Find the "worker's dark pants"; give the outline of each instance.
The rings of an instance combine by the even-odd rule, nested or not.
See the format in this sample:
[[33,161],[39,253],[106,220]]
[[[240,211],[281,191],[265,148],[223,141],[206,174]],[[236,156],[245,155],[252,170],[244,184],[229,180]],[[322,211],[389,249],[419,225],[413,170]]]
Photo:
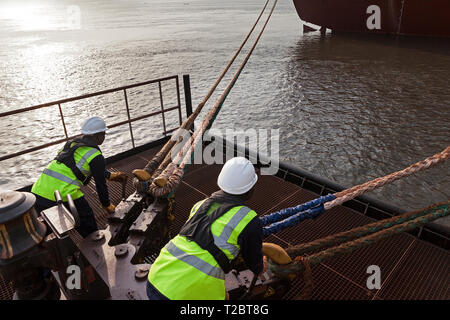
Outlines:
[[[77,209],[80,220],[80,226],[75,229],[80,233],[80,235],[84,238],[93,232],[99,230],[95,218],[94,213],[87,200],[83,197],[80,198],[73,201]],[[35,208],[39,217],[41,212],[49,208],[57,205],[57,203],[53,201],[47,199],[35,194],[36,198]],[[64,205],[68,208],[68,204],[64,201]],[[49,234],[52,231],[48,231]]]
[[146,290],[147,296],[149,299],[150,300],[170,300],[162,294],[147,280],[147,285]]

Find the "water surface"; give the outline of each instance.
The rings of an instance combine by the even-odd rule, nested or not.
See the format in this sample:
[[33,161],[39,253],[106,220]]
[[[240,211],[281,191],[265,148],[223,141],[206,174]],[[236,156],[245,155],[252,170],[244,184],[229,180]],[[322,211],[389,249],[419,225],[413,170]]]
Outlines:
[[[352,186],[401,169],[441,151],[450,144],[450,94],[448,82],[450,71],[450,44],[445,40],[399,39],[384,37],[350,36],[313,33],[303,34],[301,24],[291,1],[280,1],[261,41],[231,93],[214,125],[216,129],[246,129],[251,128],[280,129],[281,159],[346,186]],[[242,41],[255,20],[265,0],[229,1],[205,0],[164,1],[134,0],[67,0],[57,1],[43,0],[39,1],[8,1],[0,3],[0,112],[170,75],[190,74],[194,105],[200,102]],[[450,198],[450,167],[447,163],[372,192],[371,196],[408,210],[416,209]],[[57,108],[50,108],[1,120],[0,134],[2,155],[64,136]],[[105,117],[109,123],[125,120],[123,95],[114,94],[106,97],[63,106],[69,135],[76,134],[82,121],[88,116],[97,115]],[[45,165],[53,158],[57,146],[47,150],[1,162],[0,189],[13,189],[33,183]],[[132,117],[160,108],[155,87],[129,92]],[[107,156],[130,148],[130,139],[127,125],[111,130],[103,150]],[[161,136],[161,118],[139,122],[134,131],[138,145]],[[240,59],[205,108],[213,105],[240,63]],[[176,102],[173,84],[163,87],[165,101],[168,106]],[[177,126],[178,114],[174,112],[168,115],[168,127]],[[73,8],[80,10],[80,28],[74,28]]]

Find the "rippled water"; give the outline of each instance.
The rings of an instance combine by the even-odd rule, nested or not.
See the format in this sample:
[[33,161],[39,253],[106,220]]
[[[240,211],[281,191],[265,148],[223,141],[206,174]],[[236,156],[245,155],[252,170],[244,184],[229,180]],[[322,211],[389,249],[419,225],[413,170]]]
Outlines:
[[[443,40],[396,39],[384,37],[303,34],[300,21],[291,1],[280,1],[262,38],[244,71],[228,98],[213,128],[219,129],[280,128],[280,159],[347,186],[352,186],[401,169],[440,151],[450,144],[450,94],[448,82],[450,71],[450,44]],[[170,75],[190,74],[194,105],[200,102],[242,41],[255,20],[265,0],[231,1],[204,0],[164,1],[134,0],[57,0],[3,2],[0,7],[0,113],[49,101]],[[370,194],[404,209],[415,209],[450,198],[450,165],[446,163],[378,190]],[[2,154],[13,152],[63,136],[58,110],[50,108],[1,120],[0,138]],[[97,114],[105,117],[109,123],[126,119],[122,96],[118,94],[63,106],[69,134],[76,134],[81,123],[87,116]],[[56,147],[1,163],[0,188],[15,188],[31,184],[54,154]],[[132,116],[160,108],[151,87],[130,92]],[[130,147],[127,125],[112,130],[102,151],[108,156]],[[155,121],[141,121],[134,131],[139,145],[160,136],[161,125]],[[212,106],[243,58],[239,59],[206,107]],[[80,13],[80,29],[73,30],[69,13],[74,4]],[[173,84],[163,88],[167,104],[174,103]],[[175,111],[168,119],[169,126],[176,126],[178,119]]]

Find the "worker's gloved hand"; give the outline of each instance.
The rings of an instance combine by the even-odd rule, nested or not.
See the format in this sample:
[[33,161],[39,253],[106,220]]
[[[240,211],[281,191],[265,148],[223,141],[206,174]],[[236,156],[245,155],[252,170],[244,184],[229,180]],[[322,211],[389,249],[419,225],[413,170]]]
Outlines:
[[115,212],[115,206],[112,204],[111,204],[107,207],[102,207],[110,214],[111,214]]
[[141,169],[136,169],[132,171],[132,174],[140,181],[146,181],[150,180],[151,176],[150,173],[145,170]]
[[122,172],[111,172],[108,180],[111,181],[115,181],[122,182],[127,180],[128,178],[126,174]]

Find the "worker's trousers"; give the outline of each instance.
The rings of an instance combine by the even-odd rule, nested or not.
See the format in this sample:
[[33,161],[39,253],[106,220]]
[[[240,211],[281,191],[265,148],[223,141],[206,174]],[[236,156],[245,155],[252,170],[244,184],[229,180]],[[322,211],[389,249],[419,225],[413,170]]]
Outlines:
[[161,293],[147,280],[147,285],[146,290],[147,296],[149,300],[170,300]]
[[[76,229],[84,239],[86,237],[90,234],[98,230],[98,228],[93,211],[85,197],[82,197],[73,201],[77,209],[80,220],[80,226],[76,228]],[[49,208],[57,205],[57,203],[48,199],[47,199],[35,194],[36,198],[35,208],[39,217],[41,212]],[[68,208],[68,204],[64,201],[64,205]],[[51,230],[47,230],[47,234],[51,233]]]

